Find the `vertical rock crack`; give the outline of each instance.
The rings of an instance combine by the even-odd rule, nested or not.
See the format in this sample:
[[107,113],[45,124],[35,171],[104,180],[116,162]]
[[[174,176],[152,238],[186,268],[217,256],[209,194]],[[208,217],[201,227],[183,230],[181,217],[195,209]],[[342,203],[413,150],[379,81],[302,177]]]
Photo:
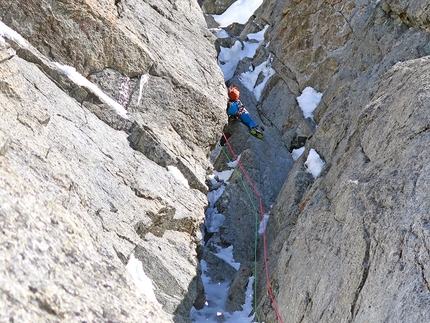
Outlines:
[[351,318],[350,322],[353,322],[357,314],[357,307],[358,299],[368,277],[369,272],[370,260],[370,248],[371,242],[370,235],[368,230],[364,225],[363,235],[364,241],[366,245],[366,249],[364,254],[364,258],[362,264],[362,271],[361,280],[355,292],[355,294],[351,307]]

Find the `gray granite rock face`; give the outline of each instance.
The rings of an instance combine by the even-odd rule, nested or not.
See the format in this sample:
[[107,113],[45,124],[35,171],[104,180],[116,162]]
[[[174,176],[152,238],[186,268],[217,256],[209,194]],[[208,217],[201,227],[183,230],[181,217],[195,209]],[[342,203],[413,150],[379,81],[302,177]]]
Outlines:
[[1,220],[2,224],[1,265],[1,292],[5,297],[1,303],[2,321],[34,322],[43,321],[70,321],[83,320],[101,322],[111,321],[132,322],[139,320],[167,322],[171,321],[162,311],[160,305],[149,302],[143,294],[138,292],[120,260],[126,261],[141,240],[134,226],[139,223],[148,228],[152,221],[144,199],[137,197],[131,186],[144,187],[150,185],[147,181],[153,172],[165,173],[165,183],[174,182],[165,170],[130,149],[125,135],[109,127],[67,95],[34,65],[15,56],[0,65],[2,80],[1,104],[2,110],[1,129],[10,139],[9,148],[1,158]]
[[[208,158],[224,122],[225,86],[217,64],[213,35],[207,30],[200,8],[194,3],[180,4],[125,1],[60,1],[0,1],[1,19],[30,42],[23,45],[10,40],[0,42],[0,111],[1,206],[2,236],[0,280],[1,295],[6,295],[1,304],[1,321],[29,322],[48,321],[138,322],[189,322],[190,307],[204,302],[199,263],[202,225],[207,204],[205,179],[211,168]],[[121,117],[87,87],[74,84],[55,63],[70,65],[127,109],[127,118]],[[152,280],[157,304],[135,286],[125,268],[132,254],[141,261],[143,271]],[[167,166],[177,166],[190,186],[184,185],[168,170]],[[188,46],[191,38],[195,46]]]
[[[137,125],[134,129],[132,140],[137,137],[139,147],[157,146],[165,158],[174,163],[185,175],[193,187],[205,192],[204,180],[207,170],[211,168],[207,158],[219,134],[211,129],[221,129],[226,120],[223,112],[226,101],[222,75],[216,63],[216,51],[213,45],[214,37],[207,28],[201,10],[196,3],[173,4],[161,2],[157,4],[132,1],[99,1],[89,0],[81,3],[66,1],[53,4],[48,1],[0,1],[0,11],[3,21],[31,42],[45,57],[62,64],[71,65],[116,100],[123,103]],[[93,106],[98,100],[88,96],[77,99],[115,128],[121,127],[110,115]],[[142,148],[142,152],[149,158],[155,157],[152,151]],[[157,135],[156,145],[150,133],[166,133],[170,135]],[[154,162],[161,163],[160,159],[154,158]],[[193,46],[188,46],[191,39]]]
[[[424,148],[428,139],[428,99],[420,94],[427,88],[427,82],[423,80],[427,72],[428,58],[423,58],[397,64],[382,76],[372,99],[367,105],[361,106],[361,102],[354,102],[358,113],[351,121],[335,151],[330,151],[330,144],[334,137],[332,133],[323,129],[322,124],[333,120],[333,115],[328,115],[321,120],[320,126],[309,145],[318,146],[327,163],[326,169],[316,181],[303,182],[303,158],[299,159],[283,188],[273,212],[276,220],[269,231],[273,240],[271,257],[272,261],[272,283],[276,286],[278,307],[288,323],[303,317],[308,320],[364,322],[368,321],[379,322],[413,322],[424,321],[430,315],[426,307],[430,294],[427,282],[428,236],[426,227],[428,202],[425,196],[428,189],[427,154]],[[266,299],[260,310],[266,314],[270,301]],[[410,80],[411,73],[416,76],[419,83]],[[268,320],[275,320],[273,313],[267,314]]]
[[231,4],[232,5],[235,1],[233,0],[221,0],[223,1],[217,0],[202,0],[201,3],[201,7],[204,13],[208,14],[209,15],[217,14],[221,14],[225,12]]
[[[0,279],[0,321],[188,322],[190,306],[202,307],[204,300],[198,258],[205,257],[212,273],[220,265],[226,272],[213,274],[223,281],[232,280],[227,307],[230,312],[241,309],[248,276],[253,274],[255,225],[258,212],[247,196],[248,189],[256,206],[259,201],[237,172],[233,175],[225,192],[215,206],[227,217],[219,231],[211,235],[209,243],[233,247],[234,258],[243,264],[238,271],[201,250],[200,228],[207,205],[205,178],[213,170],[208,157],[225,122],[225,84],[216,63],[216,46],[230,46],[269,25],[263,42],[253,59],[242,60],[229,84],[239,84],[244,102],[256,122],[265,128],[262,142],[249,135],[243,124],[231,122],[223,129],[231,134],[230,143],[263,200],[263,209],[270,214],[267,231],[270,282],[283,322],[425,322],[429,315],[428,167],[428,57],[430,53],[426,1],[322,1],[265,1],[249,23],[227,27],[232,39],[216,43],[196,2],[110,1],[0,1],[1,20],[30,40],[31,46],[0,42],[0,217],[2,233]],[[128,119],[119,116],[87,88],[74,84],[53,62],[71,65],[127,109]],[[267,60],[275,71],[259,100],[240,83],[239,75]],[[260,239],[257,308],[260,319],[267,323],[278,322],[267,292]],[[142,269],[152,281],[159,305],[134,286],[125,268],[132,254],[142,262]],[[295,99],[307,85],[324,94],[312,121],[303,117]],[[316,180],[305,170],[304,163],[311,147],[325,160],[325,168]],[[226,146],[213,167],[223,171],[233,156]],[[289,152],[299,145],[299,138],[306,138],[305,153],[294,163]],[[222,12],[229,2],[204,1],[207,12]],[[166,166],[176,166],[189,182],[189,189],[168,172]]]
[[[266,128],[267,137],[277,148],[278,159],[245,141],[246,134],[239,125],[230,125],[231,143],[236,151],[242,155],[244,165],[254,183],[263,194],[274,182],[260,176],[266,168],[260,161],[263,154],[266,165],[278,165],[289,157],[281,157],[284,149],[290,150],[298,146],[299,139],[307,138],[304,154],[290,167],[286,167],[287,177],[270,213],[267,235],[269,246],[268,263],[271,287],[283,322],[423,322],[430,317],[427,306],[430,297],[427,219],[428,204],[424,192],[428,191],[428,156],[425,146],[428,141],[429,118],[427,92],[427,71],[429,48],[427,1],[265,1],[247,25],[227,27],[233,39],[219,40],[218,46],[231,47],[235,40],[247,41],[247,34],[268,26],[264,42],[253,59],[246,59],[239,63],[233,78],[227,84],[240,83],[239,76],[270,58],[275,74],[268,82],[258,102],[245,92],[244,100],[251,113],[260,116],[258,122]],[[216,206],[227,214],[226,221],[220,232],[213,235],[214,242],[238,246],[233,256],[243,262],[251,257],[253,224],[244,191],[240,187],[238,177],[234,175],[229,186]],[[257,311],[262,322],[279,322],[267,292],[263,260],[261,260]],[[314,113],[314,122],[304,118],[295,100],[308,85],[325,95]],[[326,163],[322,172],[315,180],[307,171],[304,164],[311,148],[315,149]],[[230,304],[234,311],[242,288]],[[223,170],[222,157],[214,165]],[[272,136],[269,130],[278,132]]]
[[[315,113],[316,128],[307,142],[305,152],[295,163],[275,203],[268,225],[268,238],[270,242],[269,264],[271,283],[283,322],[425,322],[430,316],[427,306],[430,290],[427,282],[429,257],[427,232],[428,204],[425,193],[428,189],[428,155],[425,148],[428,138],[427,57],[429,36],[424,21],[426,1],[289,1],[285,2],[269,1],[259,11],[258,17],[271,23],[266,40],[275,58],[273,66],[278,75],[292,75],[300,91],[309,85],[325,94]],[[261,279],[258,311],[265,322],[278,322],[267,292],[266,279]],[[316,181],[305,170],[304,163],[311,148],[315,149],[327,164]],[[289,132],[293,126],[298,136],[302,130],[286,117],[283,125],[284,139],[293,137]],[[296,84],[289,82],[284,92],[296,93]]]

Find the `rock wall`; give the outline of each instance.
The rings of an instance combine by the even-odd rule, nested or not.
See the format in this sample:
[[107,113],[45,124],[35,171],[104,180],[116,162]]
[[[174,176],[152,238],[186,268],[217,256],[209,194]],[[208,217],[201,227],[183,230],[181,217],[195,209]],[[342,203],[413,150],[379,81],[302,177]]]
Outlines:
[[[0,249],[0,289],[4,299],[0,304],[0,321],[31,322],[39,321],[144,322],[188,322],[192,304],[198,307],[204,300],[198,260],[204,211],[207,204],[205,178],[212,168],[208,157],[225,122],[224,109],[226,102],[224,80],[216,62],[214,36],[208,31],[200,8],[195,2],[91,1],[0,1],[0,19],[28,41],[1,40],[0,81],[0,148],[2,242]],[[87,87],[74,84],[55,63],[70,65],[127,109],[127,117],[120,116]],[[152,281],[157,302],[153,302],[147,290],[139,291],[124,268],[132,255],[142,262],[142,270]],[[182,184],[166,167],[175,165],[188,181],[189,186]]]
[[[310,86],[325,94],[315,113],[316,129],[309,134],[303,131],[303,121],[296,122],[293,118],[283,118],[283,139],[287,145],[295,134],[308,134],[305,152],[295,163],[273,207],[268,229],[270,244],[269,263],[271,283],[280,314],[284,322],[425,322],[430,316],[427,306],[430,296],[428,281],[429,265],[428,202],[426,196],[429,179],[427,168],[429,159],[425,146],[429,139],[429,98],[427,75],[428,58],[427,1],[266,1],[255,16],[271,26],[266,35],[269,51],[275,56],[273,66],[283,83],[285,101],[290,100],[291,94]],[[258,308],[261,320],[267,322],[278,322],[266,289],[266,282],[261,271]],[[306,171],[304,163],[311,148],[315,149],[326,162],[323,171],[315,181]],[[273,90],[269,86],[265,91],[268,98]]]
[[[427,57],[430,53],[426,1],[362,0],[310,0],[266,1],[246,24],[226,27],[232,38],[215,41],[196,2],[82,0],[78,1],[0,1],[0,18],[30,42],[0,41],[0,187],[2,240],[0,254],[1,321],[188,322],[191,305],[200,307],[204,301],[198,259],[203,256],[210,265],[211,253],[202,255],[200,229],[207,204],[205,178],[213,170],[208,158],[225,123],[225,83],[216,62],[216,47],[247,41],[247,35],[269,26],[255,57],[242,60],[229,84],[238,84],[247,108],[258,123],[265,128],[263,142],[249,136],[243,124],[230,122],[224,130],[232,134],[229,142],[264,200],[263,209],[271,212],[267,230],[270,281],[282,322],[425,322],[430,316],[427,304],[430,298],[428,232],[428,155],[425,148],[429,134]],[[232,283],[227,306],[231,312],[241,308],[248,276],[252,274],[255,215],[240,177],[236,172],[216,206],[227,218],[220,231],[210,236],[210,243],[234,247],[234,258],[243,264],[240,271],[228,269]],[[72,66],[127,109],[127,118],[121,117],[87,87],[74,84],[54,62]],[[240,83],[239,75],[267,61],[275,71],[258,99]],[[278,322],[266,289],[264,267],[260,258],[256,307],[261,321]],[[125,268],[132,255],[141,260],[144,273],[152,280],[158,304],[147,290],[136,289]],[[307,85],[324,94],[312,120],[304,118],[295,99]],[[315,149],[326,163],[316,180],[303,167],[310,149]],[[230,2],[201,1],[205,13],[222,13]],[[305,153],[294,163],[289,152],[300,145],[299,138],[306,138]],[[169,172],[166,166],[176,166],[188,180],[189,188]],[[226,157],[220,154],[213,167],[219,170],[226,169]],[[207,23],[215,24],[207,14]],[[261,74],[256,85],[265,79]]]

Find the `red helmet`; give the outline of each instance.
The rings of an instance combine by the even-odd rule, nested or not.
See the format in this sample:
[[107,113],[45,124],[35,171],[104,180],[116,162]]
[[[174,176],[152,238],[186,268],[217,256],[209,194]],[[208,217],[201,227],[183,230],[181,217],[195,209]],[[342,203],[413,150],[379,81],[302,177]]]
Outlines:
[[230,101],[237,101],[239,99],[240,93],[239,88],[237,86],[233,86],[228,88],[228,96]]

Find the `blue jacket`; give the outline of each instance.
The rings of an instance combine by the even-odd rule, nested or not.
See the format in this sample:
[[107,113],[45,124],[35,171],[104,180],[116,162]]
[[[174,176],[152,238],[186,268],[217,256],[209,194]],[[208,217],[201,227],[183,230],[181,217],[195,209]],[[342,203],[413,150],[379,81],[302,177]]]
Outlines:
[[234,116],[240,119],[240,121],[244,124],[249,128],[252,128],[257,126],[257,124],[253,121],[248,112],[243,105],[240,100],[236,100],[238,101],[231,101],[228,103],[227,110],[227,114],[231,116]]

